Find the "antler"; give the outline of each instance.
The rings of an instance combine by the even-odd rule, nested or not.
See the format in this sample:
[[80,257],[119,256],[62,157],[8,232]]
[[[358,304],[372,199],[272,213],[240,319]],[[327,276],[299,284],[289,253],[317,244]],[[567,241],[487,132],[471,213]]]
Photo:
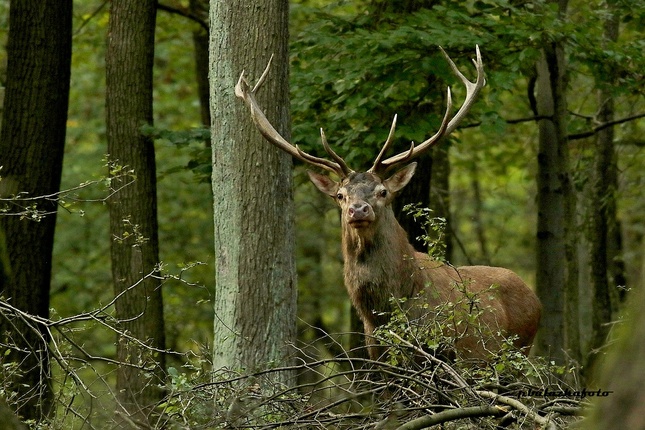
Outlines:
[[311,155],[304,152],[296,144],[295,146],[284,139],[270,123],[255,99],[255,95],[267,77],[273,57],[272,55],[264,71],[255,86],[251,89],[244,76],[244,70],[242,73],[235,88],[235,93],[237,97],[243,99],[246,105],[250,108],[251,116],[256,126],[262,135],[272,144],[296,158],[304,162],[324,169],[334,173],[343,179],[353,172],[347,165],[342,158],[335,153],[328,144],[322,128],[321,129],[321,138],[324,149],[334,161],[329,160]]
[[454,63],[442,48],[440,49],[453,71],[466,87],[466,97],[464,102],[456,114],[449,120],[452,103],[450,87],[447,88],[447,95],[446,110],[440,128],[434,135],[417,146],[412,143],[409,150],[382,161],[382,159],[385,153],[392,142],[397,118],[395,115],[388,137],[384,145],[369,172],[376,173],[381,173],[400,163],[405,162],[417,157],[441,140],[441,138],[450,134],[458,125],[468,112],[473,104],[479,92],[485,83],[483,64],[480,51],[478,46],[476,46],[476,58],[473,62],[477,71],[477,77],[475,82],[471,82],[462,74]]

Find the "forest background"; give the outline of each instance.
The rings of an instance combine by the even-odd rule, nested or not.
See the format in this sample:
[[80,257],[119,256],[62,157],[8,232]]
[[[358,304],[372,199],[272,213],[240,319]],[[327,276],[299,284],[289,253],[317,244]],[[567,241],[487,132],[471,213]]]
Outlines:
[[[426,198],[401,203],[424,202],[448,221],[444,239],[449,261],[454,264],[489,264],[513,269],[531,285],[536,285],[536,253],[538,142],[537,113],[533,104],[535,69],[544,40],[561,42],[567,53],[568,167],[576,204],[573,217],[575,236],[566,239],[575,249],[578,267],[580,344],[574,355],[584,361],[594,346],[591,253],[597,235],[592,220],[601,207],[615,207],[605,227],[614,233],[605,252],[610,263],[611,321],[617,319],[626,290],[643,288],[645,252],[643,180],[643,75],[642,7],[636,2],[569,2],[566,19],[560,19],[555,6],[539,2],[518,5],[502,1],[432,2],[432,8],[421,8],[421,3],[341,2],[293,1],[290,13],[290,88],[293,142],[314,153],[319,146],[317,129],[322,126],[336,149],[352,165],[367,165],[385,139],[393,113],[399,114],[399,143],[422,141],[440,122],[443,88],[454,81],[435,46],[441,45],[466,68],[477,43],[482,49],[489,82],[468,123],[450,139],[450,150],[433,156],[432,175],[418,179],[432,186]],[[181,370],[187,350],[199,357],[210,357],[212,345],[214,281],[213,268],[213,213],[207,121],[195,63],[195,39],[203,34],[207,15],[200,15],[193,2],[162,2],[157,14],[154,62],[154,125],[141,131],[155,138],[160,256],[162,263],[166,349],[182,353],[168,356],[168,367]],[[113,300],[108,210],[103,201],[108,192],[101,185],[106,178],[105,65],[109,4],[101,1],[78,1],[74,3],[72,72],[61,190],[71,189],[92,180],[98,183],[62,197],[57,221],[51,286],[50,319],[61,319],[89,312]],[[357,330],[342,282],[337,210],[306,181],[303,168],[295,166],[296,261],[298,272],[298,340],[307,345],[322,333],[345,333]],[[75,342],[96,357],[115,357],[114,333],[95,322],[76,326]],[[614,120],[611,164],[598,167],[598,133]],[[615,171],[615,182],[605,183],[608,193],[599,201],[593,185],[602,171]],[[599,119],[601,90],[614,100],[613,119]],[[91,373],[112,384],[110,362],[92,362]],[[604,27],[610,15],[620,22],[619,37],[608,43]],[[2,38],[8,33],[8,1],[0,2]]]

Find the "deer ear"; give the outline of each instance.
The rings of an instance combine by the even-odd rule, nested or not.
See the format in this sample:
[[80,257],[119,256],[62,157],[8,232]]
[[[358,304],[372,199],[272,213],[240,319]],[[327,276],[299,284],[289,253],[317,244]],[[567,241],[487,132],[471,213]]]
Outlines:
[[405,187],[409,182],[414,175],[417,164],[415,161],[397,172],[391,176],[391,177],[384,181],[384,184],[389,191],[395,193],[399,191]]
[[320,174],[307,170],[310,179],[317,188],[322,192],[330,196],[335,197],[339,188],[339,184],[327,176]]

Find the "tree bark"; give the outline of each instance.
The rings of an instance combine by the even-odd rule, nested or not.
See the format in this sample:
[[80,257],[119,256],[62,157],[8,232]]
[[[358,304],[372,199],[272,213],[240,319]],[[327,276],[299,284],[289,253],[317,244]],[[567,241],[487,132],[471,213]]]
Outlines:
[[434,216],[445,219],[445,230],[444,234],[445,250],[445,258],[448,262],[452,261],[454,252],[453,239],[454,234],[452,227],[450,209],[450,175],[451,169],[449,157],[449,151],[450,141],[443,141],[440,147],[432,148],[432,164],[433,168],[431,184],[430,199],[430,206],[434,211]]
[[158,274],[159,257],[155,157],[153,141],[141,133],[140,126],[152,123],[152,72],[154,52],[154,35],[156,16],[156,0],[129,1],[125,0],[114,0],[111,7],[106,58],[106,105],[108,152],[112,163],[111,174],[117,166],[122,166],[125,172],[132,169],[134,181],[124,187],[127,178],[113,178],[112,185],[115,189],[124,186],[109,201],[112,269],[115,295],[120,296],[116,302],[116,313],[122,332],[117,337],[117,357],[123,364],[117,368],[117,396],[120,403],[119,414],[125,413],[138,422],[147,423],[152,410],[162,394],[157,385],[164,382],[165,358],[163,352],[165,344],[162,296],[159,279],[153,276]]
[[[200,106],[202,124],[206,127],[210,127],[211,119],[210,119],[208,71],[209,66],[208,61],[209,56],[208,51],[209,37],[208,32],[201,27],[193,31],[193,39],[197,87]],[[190,0],[189,6],[191,13],[203,20],[208,23],[209,9],[209,0]]]
[[470,167],[472,195],[474,209],[473,219],[473,223],[479,247],[479,259],[482,264],[489,265],[491,264],[491,259],[482,214],[484,211],[484,206],[481,191],[479,169],[479,161],[477,155],[473,153],[473,158]]
[[[393,203],[393,209],[397,219],[408,235],[410,242],[418,252],[428,252],[428,247],[422,236],[426,236],[426,231],[423,223],[406,213],[403,209],[407,204],[418,204],[424,208],[431,208],[430,194],[433,160],[431,156],[426,155],[421,157],[417,160],[418,165],[416,170],[414,179],[402,190]],[[434,216],[440,216],[435,213]]]
[[[543,305],[541,327],[536,340],[536,353],[563,363],[565,356],[565,300],[573,306],[568,309],[577,311],[577,282],[570,288],[567,267],[571,253],[567,248],[568,224],[573,211],[572,196],[568,165],[567,118],[567,108],[565,96],[565,83],[566,67],[562,47],[555,43],[547,43],[543,49],[542,57],[537,66],[537,114],[541,118],[538,123],[539,135],[537,188],[537,258],[536,291]],[[566,1],[560,0],[559,5],[561,14],[566,13]],[[578,334],[573,332],[577,327],[573,326],[570,333],[571,340],[578,338]],[[577,315],[568,321],[574,324],[577,320]]]
[[[427,154],[416,160],[418,164],[414,178],[399,194],[393,204],[393,209],[399,222],[406,232],[411,243],[418,252],[428,252],[428,243],[421,238],[427,235],[430,240],[443,242],[445,254],[441,256],[448,261],[452,261],[453,253],[453,232],[451,228],[450,200],[449,189],[450,167],[448,141],[443,141],[443,147],[434,148],[431,154]],[[412,216],[402,210],[407,204],[419,204],[423,208],[432,208],[432,218],[445,218],[445,228],[440,238],[437,233],[425,226],[421,220],[414,220]]]
[[[593,294],[592,309],[592,336],[590,350],[594,351],[603,346],[609,332],[609,324],[616,313],[620,299],[614,277],[615,269],[612,262],[617,253],[615,238],[617,222],[616,217],[616,194],[618,186],[617,161],[614,149],[614,127],[608,127],[598,132],[596,136],[592,185],[592,195],[590,213],[590,252],[591,282]],[[599,112],[598,119],[602,124],[614,120],[614,102],[611,89],[605,85],[611,85],[612,77],[608,77],[608,82],[600,83],[601,88],[598,93]],[[618,15],[611,13],[605,24],[604,32],[606,40],[616,41],[618,37],[619,25]],[[588,363],[590,368],[595,357],[591,356]]]
[[[288,0],[261,0],[252,4],[242,0],[222,1],[210,0],[210,78],[213,170],[212,183],[214,206],[216,273],[213,367],[252,370],[287,361],[289,354],[288,344],[295,339],[297,286],[295,273],[292,180],[292,159],[265,141],[253,125],[247,107],[234,96],[234,87],[242,71],[253,81],[259,78],[270,57],[274,55],[271,71],[257,99],[275,128],[289,140],[288,43]],[[277,377],[283,382],[293,382],[293,375],[285,373]]]
[[[445,139],[440,146],[416,160],[418,164],[414,179],[402,190],[393,204],[393,208],[396,218],[408,235],[410,242],[418,252],[428,252],[428,244],[422,237],[428,235],[430,240],[441,240],[445,246],[445,259],[451,262],[453,247],[452,240],[453,234],[450,223],[450,210],[449,187],[450,164],[448,150],[451,141]],[[373,0],[367,3],[372,26],[376,28],[383,23],[389,22],[392,15],[408,15],[430,6],[427,2],[416,0],[399,0],[395,1]],[[446,219],[445,229],[440,237],[432,231],[428,231],[421,221],[415,219],[403,211],[403,207],[409,204],[418,204],[423,208],[429,208],[433,210],[433,217]],[[426,117],[435,114],[438,118],[442,118],[443,112],[441,103],[422,104],[418,99],[414,107],[410,107],[414,114]],[[427,76],[428,88],[433,88],[439,94],[445,91],[441,83],[432,76]],[[397,146],[403,150],[409,147],[410,142],[406,141]],[[387,112],[384,116],[389,116],[392,112]],[[430,129],[426,133],[433,133]]]
[[[70,80],[72,32],[72,2],[68,0],[23,0],[11,2],[9,32],[7,48],[8,60],[2,131],[0,135],[0,196],[5,198],[25,192],[30,197],[48,195],[59,191],[64,149]],[[30,314],[45,318],[49,318],[49,300],[53,242],[56,219],[56,204],[45,198],[36,203],[38,210],[53,213],[37,220],[13,216],[0,216],[0,295],[13,306]],[[47,350],[49,338],[43,328],[2,314],[0,318],[1,343],[11,352],[1,358],[2,363],[15,362],[23,375],[13,381],[5,381],[7,390],[16,391],[18,412],[23,418],[38,420],[49,414],[52,404],[49,362]]]

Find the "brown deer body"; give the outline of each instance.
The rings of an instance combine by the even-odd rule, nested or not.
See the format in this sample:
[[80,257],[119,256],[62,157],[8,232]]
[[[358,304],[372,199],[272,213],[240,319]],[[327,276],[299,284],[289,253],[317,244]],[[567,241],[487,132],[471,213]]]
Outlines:
[[[464,302],[463,290],[477,298],[477,310],[481,312],[478,323],[489,331],[488,339],[479,339],[472,334],[462,333],[456,346],[468,357],[486,358],[495,349],[500,339],[489,334],[516,335],[515,345],[528,351],[537,330],[541,308],[538,298],[514,272],[503,268],[483,266],[469,266],[456,268],[434,260],[424,253],[416,252],[408,240],[406,233],[396,220],[391,205],[392,200],[412,177],[417,163],[412,163],[386,180],[370,173],[352,173],[339,184],[323,175],[309,172],[312,181],[323,192],[335,198],[341,209],[342,242],[344,262],[344,281],[352,302],[364,324],[371,358],[380,356],[380,349],[373,346],[372,337],[375,328],[386,323],[393,308],[392,299],[413,299],[423,293],[422,298],[431,310],[446,303]],[[414,306],[410,306],[411,318],[415,318]]]
[[395,117],[387,140],[371,169],[362,173],[352,171],[340,157],[331,150],[321,129],[322,143],[333,161],[308,155],[283,139],[270,124],[255,101],[254,94],[266,77],[269,65],[252,91],[241,75],[235,93],[247,103],[256,126],[267,140],[296,158],[334,173],[342,179],[338,182],[318,173],[308,172],[311,180],[319,190],[334,198],[341,209],[342,243],[344,262],[344,281],[353,305],[363,322],[371,359],[378,359],[382,352],[373,339],[374,329],[388,322],[393,306],[393,299],[409,299],[406,309],[412,320],[432,317],[432,310],[444,304],[473,300],[461,313],[476,312],[479,325],[487,327],[486,334],[480,332],[460,333],[455,345],[464,357],[486,358],[494,354],[504,336],[514,336],[516,346],[528,352],[538,327],[541,310],[539,299],[518,276],[508,269],[484,266],[469,266],[457,268],[432,259],[426,254],[416,252],[408,240],[406,233],[396,220],[391,205],[393,198],[412,179],[417,163],[411,163],[389,177],[384,174],[394,166],[415,158],[453,130],[466,114],[484,83],[483,68],[480,54],[477,48],[477,79],[474,83],[467,80],[447,56],[450,66],[467,88],[466,100],[450,122],[451,97],[448,89],[446,114],[438,133],[416,147],[413,143],[407,152],[382,160],[393,137],[396,121]]

